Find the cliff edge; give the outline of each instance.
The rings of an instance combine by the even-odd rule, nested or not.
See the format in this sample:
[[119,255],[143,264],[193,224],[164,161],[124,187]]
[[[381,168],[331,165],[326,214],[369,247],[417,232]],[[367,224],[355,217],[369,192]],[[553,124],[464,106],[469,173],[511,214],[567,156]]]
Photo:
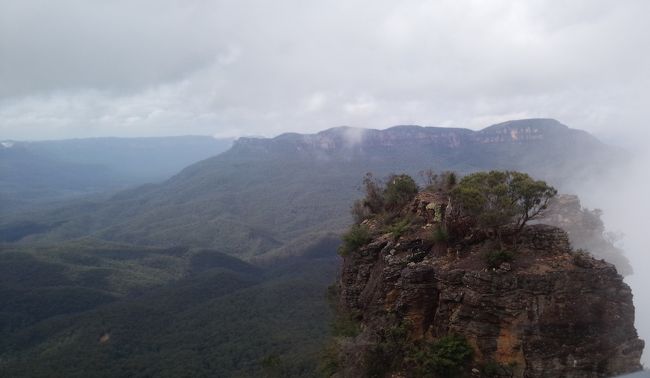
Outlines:
[[[354,331],[336,339],[337,362],[334,376],[343,377],[453,377],[608,377],[640,370],[644,342],[638,338],[634,325],[634,309],[631,291],[613,265],[594,258],[586,252],[573,250],[566,232],[559,228],[542,224],[526,225],[516,237],[505,235],[499,243],[467,225],[468,220],[454,212],[451,200],[443,193],[420,192],[399,214],[399,219],[409,219],[400,227],[387,228],[375,219],[364,219],[359,224],[371,235],[356,249],[345,254],[338,289],[339,318],[353,325]],[[501,252],[507,248],[516,252]]]

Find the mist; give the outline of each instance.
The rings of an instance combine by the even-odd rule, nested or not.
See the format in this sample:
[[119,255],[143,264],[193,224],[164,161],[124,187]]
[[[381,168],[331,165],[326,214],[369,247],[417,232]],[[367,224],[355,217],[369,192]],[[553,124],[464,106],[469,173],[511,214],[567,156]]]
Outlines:
[[[603,219],[606,230],[620,234],[621,238],[616,245],[623,249],[635,272],[626,278],[626,282],[631,286],[636,310],[636,324],[640,337],[648,342],[650,337],[650,277],[647,273],[650,269],[650,234],[645,218],[650,212],[650,177],[647,172],[650,165],[650,153],[647,149],[649,141],[647,136],[629,128],[617,128],[618,140],[630,153],[630,160],[622,165],[611,167],[606,174],[584,182],[580,185],[576,185],[573,189],[581,198],[583,206],[591,209],[598,208],[603,210]],[[642,361],[647,367],[650,363],[650,354],[646,348]]]

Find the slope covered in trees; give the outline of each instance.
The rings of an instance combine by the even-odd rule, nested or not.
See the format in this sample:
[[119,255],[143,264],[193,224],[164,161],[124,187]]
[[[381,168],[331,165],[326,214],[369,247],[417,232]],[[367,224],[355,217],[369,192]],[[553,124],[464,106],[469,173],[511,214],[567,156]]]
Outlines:
[[98,138],[29,142],[7,141],[0,143],[0,208],[4,212],[32,209],[58,201],[68,200],[88,195],[120,190],[126,187],[167,179],[188,165],[223,152],[232,144],[232,140],[197,136],[146,138]]
[[109,244],[71,244],[56,247],[10,248],[1,252],[0,329],[0,369],[3,375],[15,377],[64,377],[237,376],[261,376],[277,370],[283,376],[314,376],[321,348],[328,331],[329,309],[323,297],[338,264],[334,256],[315,247],[308,257],[284,261],[264,269],[212,250],[193,250],[185,248],[162,249]]
[[513,169],[531,173],[561,188],[570,185],[569,178],[579,178],[579,173],[601,169],[620,156],[618,151],[604,145],[586,133],[570,129],[553,120],[524,120],[493,126],[479,132],[463,129],[429,128],[405,126],[380,131],[338,128],[311,135],[286,134],[273,139],[240,139],[230,151],[190,166],[166,182],[121,192],[107,200],[82,202],[53,211],[12,218],[0,223],[0,237],[23,242],[57,242],[90,235],[103,240],[160,246],[183,245],[218,249],[226,253],[246,258],[267,254],[304,235],[325,230],[342,230],[347,224],[349,203],[359,195],[360,178],[368,171],[381,178],[393,172],[405,172],[417,178],[419,172],[432,168],[440,171],[452,169],[462,174],[480,170]]

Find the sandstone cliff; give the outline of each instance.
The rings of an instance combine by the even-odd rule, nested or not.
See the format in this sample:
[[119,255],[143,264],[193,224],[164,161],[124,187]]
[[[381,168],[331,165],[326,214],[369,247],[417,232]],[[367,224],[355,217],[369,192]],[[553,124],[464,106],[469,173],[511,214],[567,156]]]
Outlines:
[[[634,325],[634,310],[631,291],[613,265],[572,249],[566,231],[543,224],[527,226],[518,238],[514,259],[491,268],[486,267],[485,255],[496,248],[493,242],[480,235],[462,233],[462,221],[452,217],[448,200],[441,194],[420,193],[402,215],[415,219],[408,231],[397,237],[395,233],[382,233],[377,222],[365,220],[364,224],[376,235],[371,241],[345,256],[339,286],[339,311],[359,325],[360,333],[338,339],[338,377],[374,377],[451,376],[436,368],[449,362],[437,352],[436,342],[451,335],[464,339],[471,350],[471,355],[454,375],[480,377],[608,377],[639,370],[644,342],[638,338]],[[432,238],[430,234],[442,224],[449,227],[450,236]]]

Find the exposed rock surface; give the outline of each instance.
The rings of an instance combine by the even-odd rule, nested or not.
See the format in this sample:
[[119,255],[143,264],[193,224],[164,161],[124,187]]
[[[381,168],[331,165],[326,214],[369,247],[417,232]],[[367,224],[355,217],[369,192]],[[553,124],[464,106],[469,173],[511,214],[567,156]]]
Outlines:
[[[420,194],[410,210],[426,220],[396,241],[391,234],[380,235],[357,251],[345,257],[339,285],[341,309],[359,320],[362,330],[359,335],[344,342],[341,353],[342,361],[338,375],[344,377],[366,376],[369,369],[367,355],[389,328],[402,324],[408,324],[408,341],[435,340],[443,336],[453,334],[465,336],[474,351],[473,361],[465,369],[465,376],[485,376],[485,365],[490,364],[507,368],[490,376],[537,377],[608,377],[639,370],[644,342],[638,338],[634,325],[634,310],[631,291],[613,265],[572,249],[566,231],[547,225],[527,226],[517,241],[519,246],[514,260],[495,269],[486,269],[485,253],[495,247],[487,240],[469,235],[462,243],[428,242],[427,236],[435,225],[436,211],[448,212],[443,199]],[[407,377],[415,375],[409,369],[408,362],[404,362],[386,376]],[[367,227],[377,230],[378,225],[366,220]]]

